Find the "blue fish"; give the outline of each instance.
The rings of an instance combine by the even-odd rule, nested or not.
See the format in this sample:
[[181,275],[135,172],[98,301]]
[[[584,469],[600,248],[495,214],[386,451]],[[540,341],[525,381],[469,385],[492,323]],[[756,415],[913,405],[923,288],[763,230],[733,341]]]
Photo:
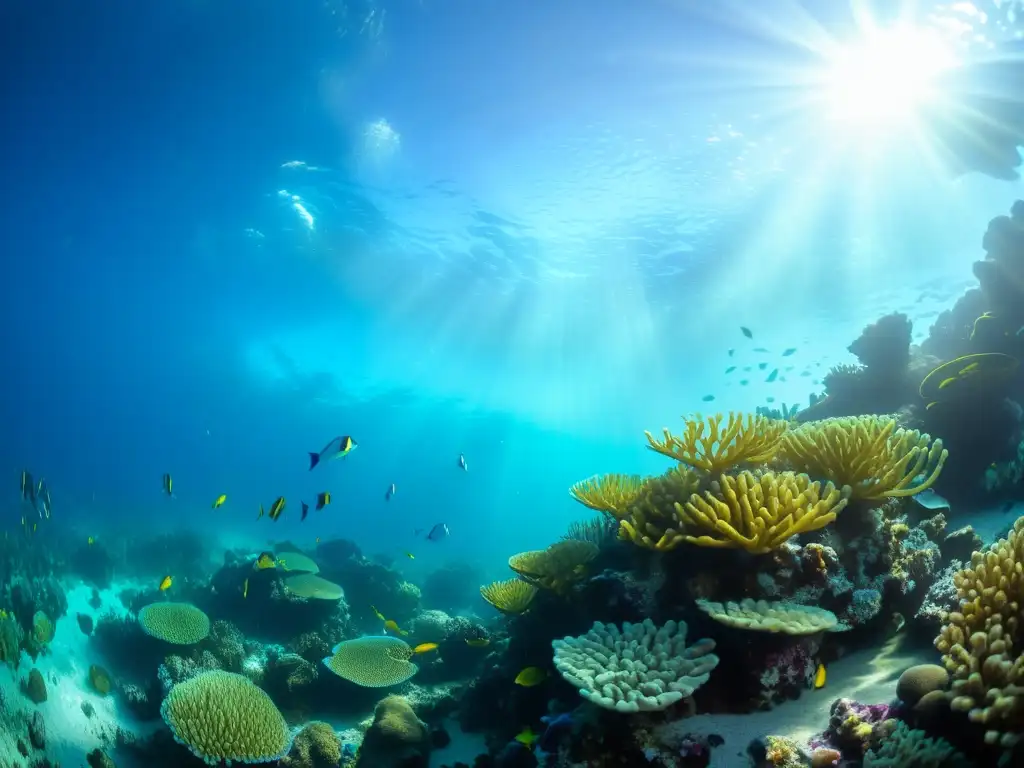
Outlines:
[[338,458],[345,458],[351,450],[357,447],[356,441],[351,436],[339,436],[332,439],[319,453],[309,452],[310,462],[310,470],[314,469],[317,465],[323,461],[327,461]]

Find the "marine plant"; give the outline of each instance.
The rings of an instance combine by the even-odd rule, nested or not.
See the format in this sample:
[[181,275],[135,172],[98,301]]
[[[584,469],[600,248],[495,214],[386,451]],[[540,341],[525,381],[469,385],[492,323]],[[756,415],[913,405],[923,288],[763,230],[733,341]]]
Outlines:
[[521,614],[528,609],[538,591],[537,587],[519,578],[514,578],[509,580],[493,582],[480,587],[480,593],[483,599],[499,611],[511,615]]
[[758,464],[768,461],[774,456],[789,425],[787,421],[770,419],[763,416],[730,412],[727,416],[720,413],[706,418],[699,414],[686,418],[683,433],[675,436],[668,428],[663,428],[663,438],[659,440],[649,432],[645,432],[649,448],[679,462],[713,475],[743,464]]

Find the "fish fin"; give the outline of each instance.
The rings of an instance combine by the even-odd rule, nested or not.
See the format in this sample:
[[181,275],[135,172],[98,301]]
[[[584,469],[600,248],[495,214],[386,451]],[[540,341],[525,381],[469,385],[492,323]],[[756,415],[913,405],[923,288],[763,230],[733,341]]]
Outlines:
[[309,470],[314,469],[320,461],[320,454],[313,452],[309,452],[310,462]]

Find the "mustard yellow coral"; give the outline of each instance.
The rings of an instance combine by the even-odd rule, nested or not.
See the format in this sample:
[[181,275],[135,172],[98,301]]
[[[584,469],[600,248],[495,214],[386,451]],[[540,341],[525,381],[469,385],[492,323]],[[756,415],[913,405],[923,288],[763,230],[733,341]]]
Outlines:
[[649,432],[645,432],[650,449],[689,466],[711,474],[716,474],[741,464],[758,464],[772,459],[789,425],[787,421],[771,419],[764,416],[731,412],[726,416],[718,414],[706,418],[699,414],[685,419],[685,426],[682,435],[675,435],[667,428],[663,428],[663,439],[659,440]]
[[578,482],[570,488],[570,495],[577,501],[591,509],[609,514],[617,518],[622,516],[644,487],[645,479],[639,475],[631,475],[612,473],[592,477]]
[[793,469],[851,487],[852,498],[876,500],[888,497],[902,497],[914,495],[931,487],[940,474],[948,454],[941,441],[919,431],[899,428],[892,417],[859,416],[828,419],[809,423],[788,431],[782,436],[778,459]]
[[970,720],[986,727],[985,739],[989,743],[1012,747],[1024,734],[1024,575],[1024,517],[1020,517],[1007,537],[996,542],[989,550],[973,553],[971,565],[953,576],[960,603],[959,610],[948,614],[934,645],[943,655],[943,664],[952,676],[951,709],[968,713]]
[[160,602],[145,606],[138,611],[138,624],[148,634],[171,644],[188,645],[198,643],[210,634],[210,620],[202,610],[192,604],[175,602]]
[[673,549],[683,540],[681,531],[677,529],[679,524],[675,514],[675,504],[686,501],[702,487],[700,474],[680,463],[661,476],[648,479],[640,493],[625,515],[619,518],[619,536],[640,546],[661,551]]
[[536,586],[560,592],[584,575],[585,565],[597,556],[599,549],[593,542],[574,539],[567,539],[555,543],[543,550],[530,551],[513,555],[509,560],[509,567],[526,581]]
[[529,607],[537,593],[537,587],[518,578],[495,582],[480,587],[480,593],[484,600],[503,613],[508,614],[519,614],[525,612]]
[[751,472],[743,472],[735,476],[723,475],[702,497],[695,494],[683,505],[676,503],[676,514],[682,525],[682,539],[702,546],[741,548],[752,553],[765,553],[777,548],[792,536],[819,529],[829,524],[846,505],[850,494],[848,486],[838,490],[832,483],[813,482],[805,475],[788,472],[777,473],[767,472],[757,478]]

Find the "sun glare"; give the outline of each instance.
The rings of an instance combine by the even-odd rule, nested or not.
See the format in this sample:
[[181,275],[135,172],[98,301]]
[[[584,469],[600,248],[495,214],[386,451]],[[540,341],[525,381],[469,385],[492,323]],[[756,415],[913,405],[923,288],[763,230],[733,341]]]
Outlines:
[[871,128],[892,128],[913,119],[916,109],[937,99],[934,83],[936,76],[957,64],[954,52],[938,35],[909,27],[867,30],[859,41],[839,48],[829,57],[824,85],[828,118],[837,122],[846,123],[859,130]]

